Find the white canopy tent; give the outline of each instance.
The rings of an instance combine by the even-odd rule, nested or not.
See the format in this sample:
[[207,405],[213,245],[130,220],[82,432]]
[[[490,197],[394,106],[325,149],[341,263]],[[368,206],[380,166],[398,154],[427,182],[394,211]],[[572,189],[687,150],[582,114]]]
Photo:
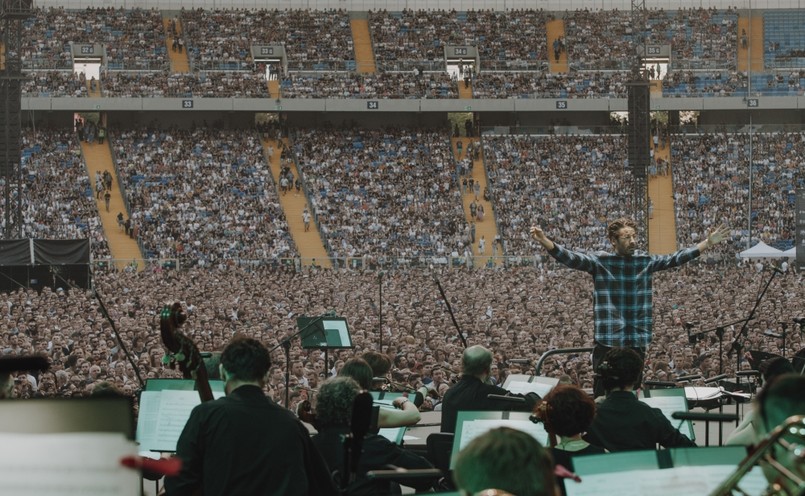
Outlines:
[[794,258],[796,257],[796,246],[784,251],[782,254],[783,257]]
[[739,253],[739,258],[780,258],[785,256],[781,250],[772,247],[761,241],[750,248]]

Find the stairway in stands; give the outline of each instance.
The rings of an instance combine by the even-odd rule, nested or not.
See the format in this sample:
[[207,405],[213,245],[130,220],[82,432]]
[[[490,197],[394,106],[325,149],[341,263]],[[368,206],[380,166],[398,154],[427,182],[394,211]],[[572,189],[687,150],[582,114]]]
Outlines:
[[277,79],[272,79],[267,82],[268,90],[270,98],[275,100],[281,98],[280,87],[280,81]]
[[673,252],[677,249],[675,216],[672,175],[671,170],[672,164],[670,160],[670,144],[661,139],[660,145],[655,151],[655,157],[665,160],[668,164],[665,175],[650,175],[648,182],[648,195],[652,205],[649,223],[649,254],[668,254]]
[[[303,191],[297,194],[295,188],[283,195],[279,189],[282,159],[278,140],[266,138],[262,141],[266,159],[270,166],[280,203],[287,220],[291,236],[299,252],[303,265],[308,266],[314,264],[320,267],[332,268],[331,262],[325,248],[315,219],[312,215],[313,209]],[[305,233],[303,218],[303,211],[306,207],[311,214],[310,230]],[[299,172],[294,164],[290,167],[295,179],[299,177]],[[287,140],[283,140],[283,148],[288,148]],[[269,148],[273,149],[274,153],[269,153]]]
[[95,195],[95,183],[96,171],[102,175],[106,169],[113,174],[114,179],[112,183],[110,205],[109,211],[106,210],[103,192],[96,200],[97,206],[112,257],[115,261],[118,269],[123,270],[133,261],[137,261],[137,268],[141,271],[144,267],[142,261],[143,257],[136,240],[125,234],[124,228],[118,225],[117,216],[120,211],[124,214],[124,219],[127,217],[119,182],[115,170],[109,143],[100,144],[96,141],[92,143],[82,142],[81,149],[93,189]]
[[[738,51],[737,70],[745,72],[750,70],[753,72],[763,72],[764,68],[764,30],[763,17],[760,15],[750,17],[741,15],[738,20]],[[745,30],[748,40],[748,44],[747,48],[743,48],[742,43],[742,34]]]
[[[495,265],[503,265],[502,251],[499,246],[493,248],[493,244],[498,232],[492,204],[483,198],[483,193],[487,186],[487,177],[482,152],[473,163],[471,178],[480,185],[480,193],[475,203],[482,205],[484,210],[483,220],[479,222],[470,215],[470,205],[475,199],[475,193],[468,188],[465,192],[462,188],[462,200],[466,221],[470,223],[474,222],[476,230],[475,241],[472,245],[472,252],[477,257],[475,266],[486,265],[494,253],[498,256],[491,259]],[[481,146],[480,139],[472,137],[455,137],[451,139],[452,150],[457,161],[464,159],[467,153],[467,148],[471,142],[476,147]],[[479,245],[482,236],[485,240],[485,252],[480,254]],[[457,145],[460,141],[462,145],[460,153]]]
[[359,74],[374,74],[376,71],[376,65],[368,20],[368,12],[350,12],[350,24],[355,55],[356,69]]
[[102,98],[101,84],[101,80],[94,80],[91,78],[87,78],[85,83],[88,93],[88,97],[98,98]]
[[462,78],[459,77],[457,82],[458,86],[458,99],[473,99],[472,84],[471,80],[465,83]]
[[189,57],[186,44],[181,53],[177,50],[173,51],[173,43],[174,37],[170,27],[170,23],[173,18],[176,22],[176,28],[177,36],[181,37],[182,33],[182,24],[178,12],[163,11],[163,25],[166,35],[166,46],[170,61],[172,74],[183,73],[190,73]]
[[556,39],[565,37],[564,19],[554,19],[547,22],[546,26],[547,40],[547,47],[551,73],[568,73],[568,62],[567,51],[563,50],[561,53],[558,62],[554,57],[553,43]]

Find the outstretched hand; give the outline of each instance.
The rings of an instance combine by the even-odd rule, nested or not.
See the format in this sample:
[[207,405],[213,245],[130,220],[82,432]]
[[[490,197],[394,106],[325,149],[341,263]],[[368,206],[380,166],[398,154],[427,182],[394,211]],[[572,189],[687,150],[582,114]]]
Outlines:
[[549,251],[553,249],[554,245],[552,241],[547,237],[541,227],[537,226],[530,226],[530,233],[533,239],[540,243],[543,247]]
[[724,225],[720,225],[708,234],[707,240],[710,246],[713,246],[723,241],[729,236],[729,231]]
[[542,239],[546,238],[545,234],[541,227],[537,226],[531,226],[530,229],[530,233],[533,238],[538,241]]

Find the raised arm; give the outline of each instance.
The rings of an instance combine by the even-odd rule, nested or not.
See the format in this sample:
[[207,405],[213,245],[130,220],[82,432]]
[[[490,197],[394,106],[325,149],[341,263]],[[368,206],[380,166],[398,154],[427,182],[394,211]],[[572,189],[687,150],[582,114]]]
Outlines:
[[696,245],[700,253],[702,253],[706,250],[721,242],[725,240],[729,234],[729,230],[724,226],[720,225],[708,234],[708,236],[701,242]]
[[541,227],[537,226],[531,226],[530,231],[532,238],[539,242],[546,250],[550,251],[554,249],[554,244],[545,234]]

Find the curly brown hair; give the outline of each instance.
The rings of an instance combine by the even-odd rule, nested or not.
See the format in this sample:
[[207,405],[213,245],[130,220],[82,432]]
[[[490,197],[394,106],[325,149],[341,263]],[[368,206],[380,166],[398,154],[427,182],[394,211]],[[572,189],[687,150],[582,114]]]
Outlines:
[[630,227],[637,230],[637,224],[631,219],[625,217],[621,217],[611,222],[608,227],[607,234],[609,240],[613,242],[618,238],[618,233],[622,228],[626,227]]
[[558,435],[568,437],[585,432],[592,422],[595,414],[595,403],[583,390],[574,385],[561,384],[556,386],[545,396],[537,409],[536,414],[544,423],[548,432]]

